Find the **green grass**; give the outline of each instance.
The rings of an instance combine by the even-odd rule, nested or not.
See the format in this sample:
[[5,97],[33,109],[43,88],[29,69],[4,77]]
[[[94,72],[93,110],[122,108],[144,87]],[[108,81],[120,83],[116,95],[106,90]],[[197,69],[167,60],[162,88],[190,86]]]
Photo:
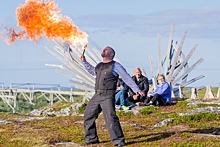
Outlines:
[[[197,91],[198,98],[204,98],[206,92],[206,88],[204,88]],[[219,87],[211,87],[212,92],[215,98],[217,96],[218,88]],[[191,92],[190,92],[186,94],[185,93],[184,97],[189,98],[191,97]],[[191,89],[193,87],[185,87],[184,89],[183,87],[183,91]]]
[[[125,136],[126,141],[128,145],[126,146],[136,146],[140,147],[149,146],[196,146],[200,145],[205,146],[219,146],[220,138],[206,137],[202,136],[197,132],[210,133],[214,129],[219,127],[219,115],[208,113],[200,113],[196,115],[185,116],[181,117],[177,115],[179,105],[164,107],[149,108],[145,107],[142,111],[144,112],[134,116],[131,112],[117,111]],[[65,117],[50,117],[43,120],[39,120],[24,122],[13,122],[9,124],[0,124],[0,146],[5,146],[10,147],[17,146],[19,147],[24,146],[28,147],[37,146],[52,146],[56,143],[61,142],[68,142],[70,141],[83,146],[84,141],[83,124],[83,116],[67,116]],[[97,122],[97,128],[100,140],[101,141],[100,146],[113,146],[106,128],[103,115],[100,115],[96,122]],[[153,128],[152,126],[168,117],[169,119],[170,111],[175,120],[166,126],[159,128]],[[0,114],[0,118],[19,117],[30,117],[25,115],[19,116],[20,115],[4,114]],[[177,126],[187,126],[187,129],[183,130],[176,129]],[[134,123],[143,127],[142,128],[134,127]],[[187,110],[187,108],[183,110]]]
[[[195,147],[220,146],[220,137],[203,136],[204,133],[210,133],[219,127],[220,115],[211,113],[200,113],[187,116],[180,116],[177,114],[187,112],[197,108],[210,106],[219,107],[219,105],[214,104],[199,104],[196,106],[188,106],[188,101],[180,101],[175,105],[163,107],[147,106],[142,109],[136,116],[130,111],[117,111],[118,116],[124,133],[126,142],[128,147],[144,147],[148,146],[157,147],[163,146],[186,147]],[[55,146],[55,143],[62,142],[73,142],[83,146],[84,143],[83,116],[67,116],[63,117],[48,117],[42,120],[38,120],[23,122],[13,121],[10,123],[4,124],[0,123],[0,147],[51,147]],[[109,147],[113,146],[110,139],[103,115],[99,115],[99,117],[96,121],[97,126],[97,130],[101,143],[93,145],[95,147],[104,146]],[[5,113],[5,111],[1,111],[0,115],[0,119],[9,119],[27,117],[31,117],[23,114],[13,114]],[[58,111],[69,106],[74,103],[64,102],[60,102],[50,106],[46,106]],[[167,118],[174,118],[175,120],[162,127],[154,128],[153,125]],[[80,113],[84,112],[86,104],[80,107]],[[40,103],[33,106],[33,109],[36,105],[41,106],[44,102],[43,98]],[[23,109],[30,107],[28,105],[22,105]],[[1,106],[0,110],[4,110]]]

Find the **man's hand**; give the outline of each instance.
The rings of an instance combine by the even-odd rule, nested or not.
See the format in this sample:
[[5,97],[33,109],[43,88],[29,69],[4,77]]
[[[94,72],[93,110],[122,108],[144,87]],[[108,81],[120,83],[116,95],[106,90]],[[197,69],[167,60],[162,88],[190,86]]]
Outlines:
[[84,55],[82,55],[81,58],[82,61],[85,61],[86,59]]
[[137,93],[141,96],[145,96],[145,93],[141,91]]
[[133,94],[133,99],[136,100],[138,99],[139,94],[135,94],[134,96]]

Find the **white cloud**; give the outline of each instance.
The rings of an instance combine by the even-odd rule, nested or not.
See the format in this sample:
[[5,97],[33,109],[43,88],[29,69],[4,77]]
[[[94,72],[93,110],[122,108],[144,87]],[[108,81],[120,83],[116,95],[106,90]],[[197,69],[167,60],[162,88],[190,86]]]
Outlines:
[[173,21],[175,25],[175,34],[181,34],[185,31],[190,32],[192,38],[219,38],[220,36],[219,29],[220,31],[220,19],[219,15],[220,13],[220,9],[202,8],[204,9],[194,9],[172,10],[164,11],[142,15],[110,15],[106,14],[92,15],[87,15],[81,16],[73,20],[82,28],[84,28],[84,31],[92,33],[103,32],[115,32],[125,34],[133,34],[141,36],[144,35],[149,37],[154,36],[158,33],[165,35],[169,34],[169,30],[166,29],[171,27],[170,26]]

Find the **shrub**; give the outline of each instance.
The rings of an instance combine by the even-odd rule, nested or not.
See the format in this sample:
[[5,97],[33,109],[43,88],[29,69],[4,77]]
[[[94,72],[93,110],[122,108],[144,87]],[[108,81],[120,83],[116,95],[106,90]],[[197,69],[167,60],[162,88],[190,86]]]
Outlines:
[[203,122],[208,121],[217,120],[219,119],[219,115],[218,114],[214,114],[210,112],[206,112],[208,113],[201,113],[189,115],[181,116],[176,116],[174,123],[176,124],[185,123],[199,122]]
[[158,110],[158,107],[152,106],[146,106],[148,107],[144,107],[144,108],[140,110],[140,114],[141,113],[145,115],[151,114],[152,113],[157,110]]

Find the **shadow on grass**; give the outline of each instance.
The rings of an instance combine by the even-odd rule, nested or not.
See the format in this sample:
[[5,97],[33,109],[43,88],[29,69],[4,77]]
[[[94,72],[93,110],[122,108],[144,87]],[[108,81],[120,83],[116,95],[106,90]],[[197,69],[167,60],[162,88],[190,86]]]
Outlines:
[[[187,131],[181,131],[169,132],[155,133],[143,135],[139,135],[134,137],[129,137],[127,140],[126,138],[127,142],[126,144],[129,145],[137,143],[148,142],[152,142],[160,140],[165,139],[177,133],[182,133],[186,132],[190,133],[203,134],[210,134],[217,129],[220,129],[218,128],[212,128],[208,129],[200,129],[189,131],[191,130]],[[142,139],[139,141],[135,141],[136,140],[136,139],[140,139],[141,138],[145,138],[147,139]],[[128,140],[134,140],[134,141],[130,141]],[[151,136],[153,137],[150,137]]]
[[216,137],[220,137],[220,128],[211,128],[209,129],[199,129],[191,132],[191,133],[202,134],[216,135]]
[[177,132],[164,132],[162,133],[156,133],[143,135],[139,135],[132,138],[126,139],[128,140],[139,139],[145,137],[153,136],[154,137],[147,138],[143,140],[139,141],[127,141],[126,145],[127,143],[127,145],[132,144],[144,142],[151,142],[167,138],[171,136]]

